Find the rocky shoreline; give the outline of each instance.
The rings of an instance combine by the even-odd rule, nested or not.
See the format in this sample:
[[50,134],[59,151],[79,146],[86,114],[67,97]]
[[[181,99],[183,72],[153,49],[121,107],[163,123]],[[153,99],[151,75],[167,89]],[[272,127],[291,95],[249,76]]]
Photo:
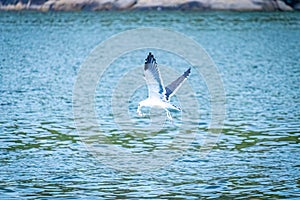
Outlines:
[[0,0],[0,10],[11,10],[15,11],[22,10],[51,11],[92,11],[115,10],[181,10],[204,11],[217,10],[240,11],[287,11],[300,10],[300,1],[266,0]]

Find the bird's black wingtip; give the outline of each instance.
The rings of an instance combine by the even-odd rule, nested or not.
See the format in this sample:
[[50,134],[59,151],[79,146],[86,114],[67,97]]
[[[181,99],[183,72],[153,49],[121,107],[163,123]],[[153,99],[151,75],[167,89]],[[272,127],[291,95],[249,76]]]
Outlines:
[[149,53],[146,59],[145,60],[145,64],[156,63],[156,61],[153,54],[150,52]]
[[189,68],[185,71],[183,75],[185,76],[183,77],[188,77],[191,72],[191,67]]

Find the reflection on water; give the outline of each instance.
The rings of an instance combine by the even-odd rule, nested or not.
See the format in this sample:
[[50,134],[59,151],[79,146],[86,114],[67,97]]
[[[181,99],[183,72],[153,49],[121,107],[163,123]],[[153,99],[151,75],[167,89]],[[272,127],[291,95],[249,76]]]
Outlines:
[[[0,18],[1,33],[0,66],[0,133],[0,191],[2,199],[17,198],[31,199],[36,197],[87,198],[105,197],[110,198],[132,198],[139,197],[158,198],[190,198],[194,197],[213,198],[285,198],[296,198],[300,196],[300,183],[299,140],[300,130],[299,45],[298,41],[300,16],[298,13],[183,13],[179,12],[97,13],[36,13],[22,12],[18,13],[2,12]],[[112,35],[121,31],[143,26],[152,26],[167,27],[184,33],[197,41],[206,49],[218,66],[223,79],[226,92],[226,102],[227,116],[223,132],[218,143],[208,156],[202,158],[199,151],[210,120],[209,105],[210,98],[204,82],[191,83],[199,91],[200,123],[195,139],[175,162],[153,172],[141,173],[119,172],[112,169],[95,159],[77,135],[73,119],[72,104],[72,94],[74,83],[80,64],[95,45]],[[169,141],[178,124],[171,128],[166,128],[149,135],[136,132],[122,132],[114,125],[112,115],[104,115],[98,107],[97,115],[106,117],[101,118],[105,130],[107,145],[118,145],[127,150],[142,152]],[[158,52],[160,63],[164,65],[173,65],[170,55]],[[130,116],[134,116],[135,104],[139,97],[132,95],[129,111]],[[96,99],[110,95],[97,90]],[[183,61],[177,65],[180,72],[186,67]],[[180,113],[172,113],[175,119],[180,119]],[[120,68],[111,68],[117,75]],[[141,63],[134,63],[135,67]],[[140,59],[143,63],[144,56]]]

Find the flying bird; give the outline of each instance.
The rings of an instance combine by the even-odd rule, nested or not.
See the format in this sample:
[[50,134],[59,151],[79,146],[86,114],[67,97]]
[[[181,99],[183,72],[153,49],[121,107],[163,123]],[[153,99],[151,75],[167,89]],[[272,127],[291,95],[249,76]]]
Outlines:
[[172,121],[172,117],[169,110],[175,110],[180,111],[182,109],[170,103],[170,99],[177,91],[190,74],[191,68],[188,69],[180,76],[166,87],[164,86],[159,69],[157,65],[156,60],[150,51],[145,61],[144,70],[144,77],[146,81],[148,89],[148,98],[142,101],[138,104],[137,113],[140,116],[144,116],[140,109],[143,107],[156,107],[164,109],[166,112],[168,119]]

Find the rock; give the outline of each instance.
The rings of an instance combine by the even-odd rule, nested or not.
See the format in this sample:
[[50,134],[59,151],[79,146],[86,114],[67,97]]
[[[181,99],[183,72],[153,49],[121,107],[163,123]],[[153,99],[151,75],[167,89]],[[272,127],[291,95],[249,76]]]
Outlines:
[[[89,5],[90,6],[90,10],[98,11],[101,10],[123,10],[130,9],[133,5],[137,3],[137,0],[92,0]],[[88,8],[87,10],[89,10]]]
[[114,0],[49,0],[44,4],[42,5],[40,10],[45,11],[51,10],[60,11],[71,11],[90,10],[94,11],[99,10],[112,10],[113,8],[113,4]]
[[205,0],[199,1],[200,0],[196,1],[190,1],[180,4],[178,7],[179,10],[191,10],[195,11],[204,10],[209,10],[210,8],[210,7],[209,3]]
[[117,10],[124,10],[129,9],[137,3],[137,0],[117,0],[114,4],[114,8]]
[[243,11],[261,11],[266,10],[264,11],[283,10],[291,10],[284,2],[277,0],[175,0],[171,1],[163,0],[139,0],[131,9],[147,10],[151,10],[155,9],[157,10],[170,9],[177,10],[175,9],[184,10],[222,10]]
[[52,8],[52,7],[55,2],[55,0],[50,0],[46,2],[38,9],[41,11],[45,12],[53,9]]
[[85,4],[86,4],[86,0],[71,0],[73,1],[67,0],[57,0],[59,1],[54,1],[54,2],[51,7],[51,10],[62,11],[77,11],[82,10]]
[[253,0],[254,3],[261,6],[263,8],[260,10],[265,11],[273,11],[277,10],[277,3],[275,1],[271,0]]
[[229,0],[231,1],[225,0],[212,0],[211,2],[210,0],[212,10],[225,10],[242,11],[257,11],[261,10],[261,6],[260,6],[256,4],[250,0]]
[[275,11],[279,10],[284,11],[289,11],[293,10],[290,6],[286,5],[283,1],[279,0],[251,0],[256,4],[262,6],[262,9],[260,10],[267,11]]
[[167,0],[138,0],[136,4],[132,7],[132,9],[141,10],[153,10],[170,9],[174,9],[179,5],[188,1],[184,0],[171,0],[173,1]]
[[44,11],[48,11],[52,10],[59,11],[72,11],[89,10],[93,11],[104,10],[222,10],[245,11],[274,11],[278,10],[283,11],[289,11],[293,10],[292,5],[295,9],[300,10],[300,3],[296,1],[292,4],[287,5],[284,1],[280,0],[0,0],[0,9],[5,10],[21,10],[28,9]]
[[89,5],[85,10],[101,11],[102,10],[113,10],[114,4],[114,0],[92,0]]
[[212,1],[209,1],[211,10],[223,10],[244,11],[271,11],[280,10],[289,11],[293,9],[287,5],[283,2],[279,0],[211,0]]
[[59,11],[72,11],[89,10],[93,11],[104,10],[112,10],[114,6],[114,0],[67,0],[48,0],[42,7],[41,5],[41,10],[44,11],[52,10]]
[[285,11],[293,11],[293,8],[289,6],[282,1],[278,0],[275,0],[277,1],[278,9],[278,10]]

